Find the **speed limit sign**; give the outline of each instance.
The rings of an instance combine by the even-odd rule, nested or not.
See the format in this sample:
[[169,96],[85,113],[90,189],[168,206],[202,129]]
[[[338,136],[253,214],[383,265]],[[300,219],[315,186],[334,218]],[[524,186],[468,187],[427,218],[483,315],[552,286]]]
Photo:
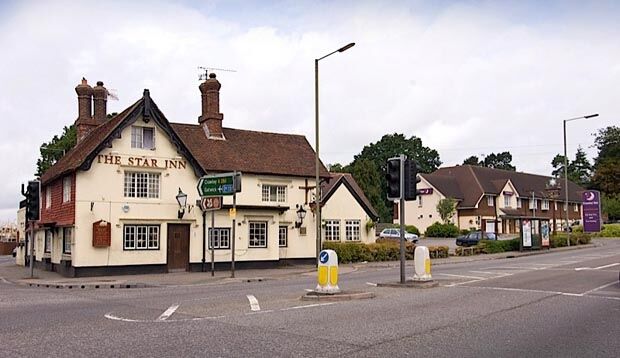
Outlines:
[[202,210],[204,211],[208,211],[217,210],[221,209],[222,201],[222,197],[203,197],[202,199],[201,197],[201,202]]

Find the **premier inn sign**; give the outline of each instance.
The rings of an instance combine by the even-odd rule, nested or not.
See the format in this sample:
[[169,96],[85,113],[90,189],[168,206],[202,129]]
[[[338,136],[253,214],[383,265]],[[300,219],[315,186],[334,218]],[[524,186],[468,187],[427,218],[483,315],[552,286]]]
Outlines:
[[126,166],[146,168],[173,169],[186,169],[187,164],[185,160],[155,158],[133,157],[124,157],[117,155],[97,155],[97,163],[106,164]]

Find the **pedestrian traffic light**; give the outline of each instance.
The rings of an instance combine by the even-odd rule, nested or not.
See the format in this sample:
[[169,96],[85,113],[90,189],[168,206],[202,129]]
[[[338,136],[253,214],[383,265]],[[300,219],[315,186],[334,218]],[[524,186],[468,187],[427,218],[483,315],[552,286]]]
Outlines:
[[406,159],[404,168],[405,178],[404,199],[407,201],[412,200],[416,200],[418,194],[417,185],[420,181],[417,175],[419,171],[419,167],[415,161],[411,159]]
[[390,158],[387,162],[386,176],[387,188],[387,196],[388,200],[397,200],[401,199],[401,158]]
[[39,220],[40,216],[40,181],[29,181],[28,184],[26,194],[26,220],[34,221]]

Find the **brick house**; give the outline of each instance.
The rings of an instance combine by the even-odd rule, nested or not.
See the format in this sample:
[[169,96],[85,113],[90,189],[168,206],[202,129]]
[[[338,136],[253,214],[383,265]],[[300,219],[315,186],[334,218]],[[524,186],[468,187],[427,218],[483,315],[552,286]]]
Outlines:
[[[552,229],[560,230],[566,223],[564,208],[564,188],[551,190],[550,183],[551,177],[519,172],[509,171],[469,165],[460,165],[451,167],[441,168],[430,174],[420,174],[421,180],[417,187],[421,192],[417,201],[406,202],[405,211],[405,220],[407,224],[414,225],[424,232],[429,225],[442,220],[435,207],[442,198],[454,198],[457,202],[456,211],[451,221],[461,229],[479,229],[500,234],[513,234],[519,232],[520,220],[527,218],[549,219]],[[568,191],[568,215],[569,225],[581,219],[582,204],[581,193],[585,190],[569,180]]]
[[[213,72],[199,87],[202,99],[202,111],[197,124],[170,123],[146,90],[139,100],[112,118],[107,117],[107,91],[100,81],[93,89],[85,79],[75,88],[78,96],[77,145],[41,176],[41,216],[35,231],[35,264],[71,276],[78,276],[187,270],[198,271],[210,260],[212,248],[216,268],[229,268],[234,254],[237,268],[271,266],[287,261],[314,262],[316,250],[315,220],[308,194],[314,186],[315,153],[304,136],[224,128],[219,98],[221,85]],[[228,211],[232,206],[232,197],[224,196],[222,210],[215,211],[213,224],[204,217],[196,202],[199,197],[196,187],[200,176],[235,171],[242,173],[242,191],[237,194],[235,225]],[[370,211],[357,209],[357,205],[336,205],[335,198],[323,203],[324,209],[347,220],[348,241],[366,242],[374,240],[374,228],[368,231],[363,229]],[[320,176],[323,182],[329,182],[331,176],[321,163]],[[187,204],[181,208],[175,197],[180,193],[187,194]],[[297,208],[309,211],[304,220],[299,222]]]

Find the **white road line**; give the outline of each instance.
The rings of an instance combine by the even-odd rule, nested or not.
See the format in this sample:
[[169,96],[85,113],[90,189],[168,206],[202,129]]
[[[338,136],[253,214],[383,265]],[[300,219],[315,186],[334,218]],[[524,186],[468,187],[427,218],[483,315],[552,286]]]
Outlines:
[[284,311],[309,308],[315,307],[332,305],[338,303],[336,302],[329,302],[331,303],[326,303],[312,304],[306,305],[296,306],[280,309],[280,311]]
[[479,280],[483,280],[485,279],[484,277],[472,276],[463,275],[449,274],[443,273],[439,273],[436,275],[441,275],[445,276],[456,277],[467,278]]
[[311,289],[305,289],[306,292],[312,292],[315,290]]
[[607,268],[616,266],[620,265],[620,263],[613,263],[615,264],[610,264],[602,266],[601,266],[594,268],[594,270],[598,270]]
[[260,307],[258,301],[255,296],[251,295],[246,295],[249,301],[251,309],[251,311],[260,311]]
[[157,321],[164,321],[166,320],[178,309],[179,305],[175,305],[171,306],[157,318]]
[[10,282],[3,277],[0,277],[0,281],[2,281],[4,283],[10,284]]
[[474,273],[478,273],[494,275],[500,275],[501,277],[510,276],[513,274],[511,273],[502,272],[494,271],[470,271],[468,272]]
[[618,281],[614,281],[609,283],[593,289],[585,292],[582,294],[585,295],[591,293],[604,288],[614,285],[618,283]]
[[366,283],[367,285],[377,287],[377,283],[367,282]]
[[481,282],[481,281],[485,281],[485,279],[481,279],[477,280],[473,280],[462,282],[455,283],[447,285],[444,286],[446,287],[453,287],[463,285],[470,283]]

